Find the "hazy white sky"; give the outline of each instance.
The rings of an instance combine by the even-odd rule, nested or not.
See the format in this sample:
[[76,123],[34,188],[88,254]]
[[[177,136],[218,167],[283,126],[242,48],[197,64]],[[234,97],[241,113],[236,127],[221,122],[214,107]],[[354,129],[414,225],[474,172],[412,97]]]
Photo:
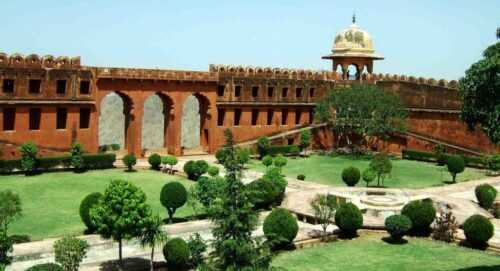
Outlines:
[[9,54],[18,52],[26,55],[30,53],[60,55],[81,56],[83,65],[207,70],[209,64],[227,64],[316,69],[330,69],[330,63],[320,58],[330,52],[335,34],[350,25],[352,13],[356,12],[359,25],[372,34],[377,52],[384,55],[386,59],[375,64],[375,72],[404,74],[418,76],[452,79],[458,79],[471,64],[479,59],[483,50],[495,41],[496,28],[500,25],[500,0],[471,1],[467,0],[418,0],[363,1],[277,0],[217,0],[211,1],[169,0],[143,1],[115,0],[0,0],[2,24],[0,28],[1,45],[0,50]]

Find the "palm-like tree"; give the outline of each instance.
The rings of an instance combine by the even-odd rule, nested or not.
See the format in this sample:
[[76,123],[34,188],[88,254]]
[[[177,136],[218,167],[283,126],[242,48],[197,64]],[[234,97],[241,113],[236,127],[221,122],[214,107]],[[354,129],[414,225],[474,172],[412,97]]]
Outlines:
[[149,221],[149,222],[144,229],[140,237],[141,246],[146,247],[151,247],[151,251],[150,270],[153,271],[154,269],[154,255],[155,247],[161,245],[165,243],[167,239],[167,233],[161,230],[162,224],[162,219],[158,216],[153,216]]

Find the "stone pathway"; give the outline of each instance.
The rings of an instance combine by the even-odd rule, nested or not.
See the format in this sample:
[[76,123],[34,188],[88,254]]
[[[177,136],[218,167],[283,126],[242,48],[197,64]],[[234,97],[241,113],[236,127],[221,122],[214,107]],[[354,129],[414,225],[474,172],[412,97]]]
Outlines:
[[[462,222],[471,215],[477,213],[490,217],[490,215],[475,203],[474,189],[477,185],[488,182],[500,190],[500,176],[476,181],[472,181],[439,187],[420,189],[394,189],[335,187],[288,178],[288,185],[282,206],[304,217],[311,216],[310,202],[316,195],[329,193],[344,197],[348,199],[367,191],[377,192],[378,191],[400,193],[407,196],[410,201],[423,198],[431,198],[440,205],[451,207],[458,221]],[[48,239],[40,241],[15,245],[13,255],[16,261],[6,270],[21,271],[32,265],[54,261],[52,246],[56,239]],[[96,235],[89,235],[79,237],[86,240],[92,245],[80,270],[111,270],[110,263],[117,258],[117,244],[109,240],[104,240]],[[200,220],[164,226],[165,231],[172,237],[188,238],[192,233],[199,232],[205,240],[211,240],[211,222],[207,220]],[[149,259],[150,249],[141,247],[136,241],[125,242],[123,249],[124,256],[131,260],[131,267],[125,270],[133,270],[134,265],[144,266],[148,263],[144,260]],[[305,240],[320,236],[321,226],[307,223],[299,222],[299,233],[296,241]],[[211,164],[220,167],[223,175],[223,170],[221,166],[215,163],[217,159],[212,155],[203,155],[201,156],[188,156],[179,158],[179,163],[173,168],[181,173],[184,164],[190,160],[205,160]],[[383,228],[383,221],[380,217],[364,215],[364,226],[368,228]],[[500,219],[491,219],[495,227],[495,236],[490,240],[490,244],[500,247]],[[262,173],[251,170],[245,170],[242,182],[248,183],[262,176]],[[146,159],[139,159],[136,168],[150,168]],[[158,248],[155,257],[158,261],[163,261],[163,255]],[[261,226],[252,234],[256,236],[263,236]],[[268,212],[261,214],[260,218],[262,222]],[[121,161],[117,161],[117,166],[122,166]],[[336,230],[335,225],[328,230]],[[463,232],[459,232],[459,236],[463,236]]]

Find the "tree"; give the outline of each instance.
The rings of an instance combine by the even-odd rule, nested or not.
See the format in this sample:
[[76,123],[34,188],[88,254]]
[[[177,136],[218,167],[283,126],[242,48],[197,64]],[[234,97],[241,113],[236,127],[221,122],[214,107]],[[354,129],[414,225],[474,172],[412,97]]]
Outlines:
[[486,49],[483,53],[483,58],[474,64],[465,72],[465,77],[461,78],[459,82],[459,91],[462,101],[462,105],[460,117],[468,125],[469,129],[474,130],[479,124],[481,128],[496,145],[500,144],[500,92],[498,91],[500,88],[500,42],[497,42]]
[[167,234],[162,229],[162,219],[158,216],[153,216],[148,219],[142,232],[140,236],[140,243],[142,247],[147,247],[148,245],[151,249],[150,260],[150,271],[154,271],[154,257],[155,247],[159,246],[163,246],[167,239]]
[[85,168],[84,161],[82,156],[84,152],[84,150],[83,145],[80,144],[76,142],[72,144],[70,152],[71,154],[71,165],[75,171],[80,171],[84,169]]
[[325,239],[327,235],[327,230],[328,226],[333,224],[333,218],[335,217],[335,213],[338,206],[337,197],[330,195],[325,195],[319,194],[321,195],[317,195],[311,203],[311,207],[314,213],[314,217],[321,226],[323,230],[323,239]]
[[174,156],[169,155],[161,158],[161,162],[163,165],[167,165],[170,166],[169,171],[170,174],[172,174],[174,173],[173,168],[178,162],[178,159]]
[[307,129],[309,130],[304,130],[300,133],[299,144],[300,148],[304,151],[304,155],[306,155],[307,148],[310,146],[311,142],[312,134],[311,130]]
[[380,182],[382,179],[382,186],[384,185],[384,181],[386,176],[392,171],[392,164],[389,158],[386,154],[380,153],[376,155],[375,155],[370,163],[370,168],[374,171],[377,176],[377,186],[380,186]]
[[1,270],[11,263],[12,259],[8,254],[12,252],[13,248],[13,241],[8,236],[8,225],[22,214],[21,201],[18,195],[13,192],[9,190],[4,190],[0,192],[0,270]]
[[89,247],[88,243],[84,240],[69,236],[66,236],[61,239],[56,241],[54,244],[55,261],[61,265],[64,271],[78,271],[80,264],[85,257]]
[[287,162],[287,160],[283,155],[279,154],[274,160],[274,165],[278,168],[280,173],[281,173],[283,167],[286,166]]
[[150,206],[146,204],[146,195],[140,188],[129,182],[121,180],[113,180],[106,189],[102,199],[97,205],[92,208],[90,212],[92,221],[97,227],[97,231],[103,238],[107,239],[111,238],[119,243],[119,260],[121,266],[122,264],[122,241],[140,236],[143,230],[149,221],[151,214],[151,210]]
[[369,168],[368,168],[364,170],[362,174],[363,181],[367,182],[366,183],[367,188],[371,182],[375,179],[376,175],[375,171],[373,169]]
[[271,256],[263,257],[263,250],[252,237],[252,231],[257,227],[257,214],[249,200],[248,191],[241,181],[242,167],[238,160],[237,154],[235,149],[233,136],[230,130],[226,129],[224,133],[226,139],[226,143],[224,147],[227,151],[227,156],[223,164],[226,172],[225,178],[226,184],[223,190],[220,198],[216,200],[209,211],[209,215],[214,225],[212,232],[214,238],[213,243],[213,252],[212,254],[216,270],[240,270],[246,268],[266,268],[270,265]]
[[363,141],[369,136],[380,138],[386,138],[393,133],[404,132],[406,129],[406,120],[407,114],[402,105],[399,97],[393,94],[387,93],[382,89],[377,86],[364,84],[360,85],[354,85],[349,88],[336,89],[329,92],[327,96],[318,103],[316,108],[316,112],[320,121],[327,123],[337,136],[336,142],[338,143],[341,138],[345,138],[349,146],[352,146],[351,135],[356,134],[361,136]]
[[29,141],[20,146],[19,149],[20,154],[21,152],[21,166],[24,171],[25,171],[26,175],[29,175],[33,173],[36,169],[36,157],[38,153],[38,148],[33,142]]
[[167,210],[169,218],[169,223],[172,223],[174,215],[177,209],[181,207],[186,203],[187,199],[187,191],[183,185],[179,182],[173,181],[175,182],[170,182],[164,185],[161,191],[160,198],[161,203]]
[[447,168],[452,178],[453,183],[455,183],[457,174],[461,173],[462,172],[465,170],[465,163],[464,159],[460,156],[456,155],[452,156],[450,156],[447,161]]
[[204,259],[203,253],[207,250],[207,245],[199,233],[194,233],[194,234],[190,236],[187,242],[187,244],[189,248],[190,253],[190,257],[189,261],[191,266],[195,268],[203,263]]

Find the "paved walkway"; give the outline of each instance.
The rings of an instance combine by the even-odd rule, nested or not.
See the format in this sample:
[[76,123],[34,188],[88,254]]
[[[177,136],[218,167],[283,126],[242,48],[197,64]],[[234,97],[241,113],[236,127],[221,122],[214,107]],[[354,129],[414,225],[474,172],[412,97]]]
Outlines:
[[[496,177],[445,186],[420,189],[392,189],[335,187],[288,178],[288,185],[285,198],[281,206],[291,210],[298,214],[311,215],[310,202],[316,195],[329,193],[344,196],[348,198],[365,191],[379,191],[399,193],[406,196],[411,200],[423,198],[431,198],[441,206],[451,207],[458,221],[462,222],[469,216],[476,213],[491,217],[487,212],[482,209],[475,203],[474,188],[481,183],[489,183],[500,190],[500,177]],[[14,252],[15,262],[7,270],[18,271],[24,270],[30,266],[40,263],[54,262],[52,245],[56,239],[48,239],[40,241],[14,245]],[[92,245],[87,256],[80,270],[113,270],[111,263],[117,258],[117,244],[109,240],[104,240],[95,234],[79,237],[86,240]],[[201,220],[164,226],[165,231],[172,237],[176,236],[186,238],[196,232],[200,233],[205,240],[211,240],[211,222],[207,220]],[[150,249],[141,247],[137,241],[129,241],[124,244],[123,256],[129,258],[127,270],[134,270],[136,266],[145,266],[149,257]],[[321,226],[299,222],[299,234],[295,241],[305,240],[319,236]],[[202,156],[194,156],[180,157],[175,169],[181,172],[183,166],[187,161],[202,159],[216,166],[214,155],[204,155]],[[372,228],[382,228],[383,220],[374,216],[365,215],[365,227]],[[500,247],[500,219],[491,219],[495,226],[495,236],[491,239],[490,244]],[[260,177],[262,173],[250,170],[246,170],[243,177],[243,182],[248,183]],[[140,159],[135,167],[142,168],[149,168],[148,160]],[[159,261],[163,261],[162,251],[158,248],[155,257]],[[254,236],[263,236],[262,230],[260,226],[254,233]],[[260,218],[261,222],[268,213],[261,213]],[[459,236],[463,237],[463,233],[459,231]],[[330,231],[337,228],[333,226]],[[120,167],[120,161],[116,164]]]

